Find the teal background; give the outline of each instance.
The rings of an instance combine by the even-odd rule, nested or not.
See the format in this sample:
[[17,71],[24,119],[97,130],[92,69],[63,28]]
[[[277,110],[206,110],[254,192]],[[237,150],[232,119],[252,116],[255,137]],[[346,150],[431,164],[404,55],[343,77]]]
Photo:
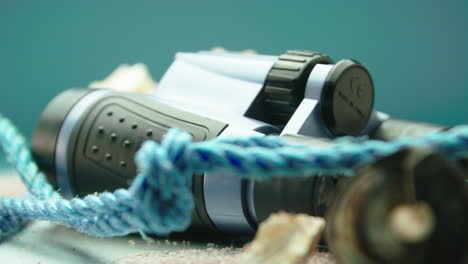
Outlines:
[[316,50],[329,54],[333,59],[352,58],[364,63],[371,71],[376,87],[376,108],[397,117],[453,125],[467,122],[468,75],[467,68],[468,0],[386,1],[365,0],[351,1],[209,1],[193,0],[151,1],[109,0],[105,1],[23,0],[0,0],[0,112],[12,119],[25,134],[30,137],[40,113],[50,99],[64,89],[88,85],[90,81],[104,78],[121,63],[145,62],[158,80],[170,64],[176,51],[198,51],[220,45],[233,50],[254,49],[263,54],[280,54],[286,50],[294,48]]

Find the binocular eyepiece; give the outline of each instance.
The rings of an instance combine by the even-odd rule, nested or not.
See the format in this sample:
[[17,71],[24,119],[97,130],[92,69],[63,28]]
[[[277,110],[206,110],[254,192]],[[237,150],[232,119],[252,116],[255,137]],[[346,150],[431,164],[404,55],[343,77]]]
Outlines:
[[371,76],[364,66],[354,61],[346,59],[335,63],[327,56],[318,52],[300,51],[289,51],[281,56],[252,55],[229,53],[206,52],[190,53],[178,53],[175,60],[164,75],[154,95],[161,101],[192,111],[198,112],[202,109],[208,109],[208,114],[217,119],[223,119],[230,115],[258,120],[278,127],[286,134],[299,134],[309,136],[330,138],[343,135],[364,135],[378,123],[377,113],[373,111],[374,99],[374,88]]

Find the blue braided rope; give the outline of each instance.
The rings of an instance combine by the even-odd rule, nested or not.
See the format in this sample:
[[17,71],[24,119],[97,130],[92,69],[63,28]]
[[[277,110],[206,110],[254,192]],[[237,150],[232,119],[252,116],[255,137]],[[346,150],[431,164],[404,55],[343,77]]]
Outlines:
[[329,174],[344,172],[351,175],[354,168],[364,165],[408,147],[426,147],[433,148],[454,159],[468,156],[468,126],[461,126],[446,132],[433,133],[422,138],[403,138],[390,142],[371,141],[361,142],[340,141],[330,149],[320,149],[284,143],[279,137],[274,136],[218,139],[205,142],[193,143],[189,134],[173,128],[164,137],[161,144],[154,142],[145,142],[136,155],[135,159],[139,172],[130,188],[67,200],[62,199],[58,193],[54,192],[34,162],[24,140],[10,121],[0,115],[0,142],[9,159],[15,166],[28,189],[29,194],[27,198],[0,198],[0,238],[5,237],[19,229],[26,219],[45,220],[59,222],[91,235],[104,237],[125,235],[130,233],[141,232],[164,235],[177,231],[182,231],[189,227],[194,203],[191,191],[191,178],[194,172],[202,172],[226,170],[246,178],[299,177],[318,173]]
[[[26,186],[29,195],[39,200],[54,199],[60,199],[61,197],[48,183],[44,174],[40,172],[37,165],[32,159],[31,153],[25,142],[27,142],[22,135],[18,132],[16,127],[7,119],[0,114],[0,144],[4,151],[9,162],[14,165],[20,176],[22,181]],[[5,208],[3,201],[0,201],[0,239],[17,232],[26,224],[27,220],[19,215],[10,214]]]

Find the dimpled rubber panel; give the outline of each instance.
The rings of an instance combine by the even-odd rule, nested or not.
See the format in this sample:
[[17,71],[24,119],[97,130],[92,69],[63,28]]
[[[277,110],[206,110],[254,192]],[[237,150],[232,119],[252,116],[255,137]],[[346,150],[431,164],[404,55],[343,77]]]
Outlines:
[[117,177],[128,185],[137,173],[134,161],[134,155],[144,141],[149,140],[160,142],[164,134],[172,127],[178,127],[188,131],[196,142],[206,140],[209,132],[207,127],[181,120],[185,116],[170,116],[163,112],[155,111],[140,104],[121,97],[112,97],[104,100],[92,109],[83,125],[77,143],[74,158],[74,175],[81,175],[76,180],[76,190],[80,192],[101,191],[101,185],[82,182],[88,177],[81,176],[91,172],[87,168],[95,168],[91,171],[96,175],[98,171],[110,173],[113,179]]
[[[83,145],[85,158],[99,166],[112,171],[116,175],[126,180],[133,178],[136,173],[136,168],[133,159],[134,154],[145,140],[159,140],[169,129],[169,127],[145,118],[133,111],[118,105],[113,104],[105,107],[101,110],[88,132],[87,139]],[[202,130],[202,133],[197,133],[194,138],[198,141],[206,139],[206,132]]]
[[[145,95],[113,93],[89,107],[83,114],[77,125],[70,138],[70,147],[67,158],[69,166],[68,177],[75,195],[82,196],[90,193],[115,190],[115,189],[128,187],[138,172],[134,162],[134,155],[144,141],[149,140],[160,142],[164,134],[171,128],[175,127],[186,131],[192,135],[194,141],[202,141],[214,138],[223,131],[228,124],[181,110],[159,102],[150,96]],[[192,227],[210,228],[211,224],[205,210],[203,192],[201,184],[203,180],[203,175],[194,175],[192,186],[196,209],[193,216]]]
[[284,126],[288,121],[304,97],[306,84],[310,73],[316,64],[329,64],[333,62],[327,56],[317,52],[298,50],[290,50],[285,54],[281,55],[272,67],[267,76],[264,86],[265,98],[265,102],[267,109],[268,122],[275,125]]

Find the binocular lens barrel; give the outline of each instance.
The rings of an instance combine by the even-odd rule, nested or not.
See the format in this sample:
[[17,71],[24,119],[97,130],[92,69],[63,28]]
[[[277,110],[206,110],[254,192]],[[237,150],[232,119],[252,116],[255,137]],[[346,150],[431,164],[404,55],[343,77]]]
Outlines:
[[[33,152],[41,168],[46,174],[48,179],[65,197],[84,196],[90,193],[115,190],[128,187],[137,173],[133,157],[143,142],[147,140],[160,141],[169,128],[176,127],[189,132],[195,141],[204,141],[219,136],[227,136],[234,131],[235,124],[230,120],[220,121],[178,109],[162,103],[147,95],[114,92],[107,90],[71,89],[60,94],[49,104],[41,117],[33,139]],[[315,215],[323,215],[334,192],[336,180],[328,177],[310,177],[306,179],[277,179],[261,182],[244,180],[234,175],[207,174],[194,176],[192,185],[196,206],[193,218],[193,229],[214,230],[235,234],[253,234],[258,223],[267,217],[270,213],[280,210],[309,213]],[[327,146],[327,141],[296,136],[284,136],[285,140],[295,143]],[[255,123],[257,129],[268,127],[261,123]],[[225,218],[226,210],[232,210],[230,218]],[[261,134],[252,130],[243,133]],[[272,132],[279,131],[269,127]]]

